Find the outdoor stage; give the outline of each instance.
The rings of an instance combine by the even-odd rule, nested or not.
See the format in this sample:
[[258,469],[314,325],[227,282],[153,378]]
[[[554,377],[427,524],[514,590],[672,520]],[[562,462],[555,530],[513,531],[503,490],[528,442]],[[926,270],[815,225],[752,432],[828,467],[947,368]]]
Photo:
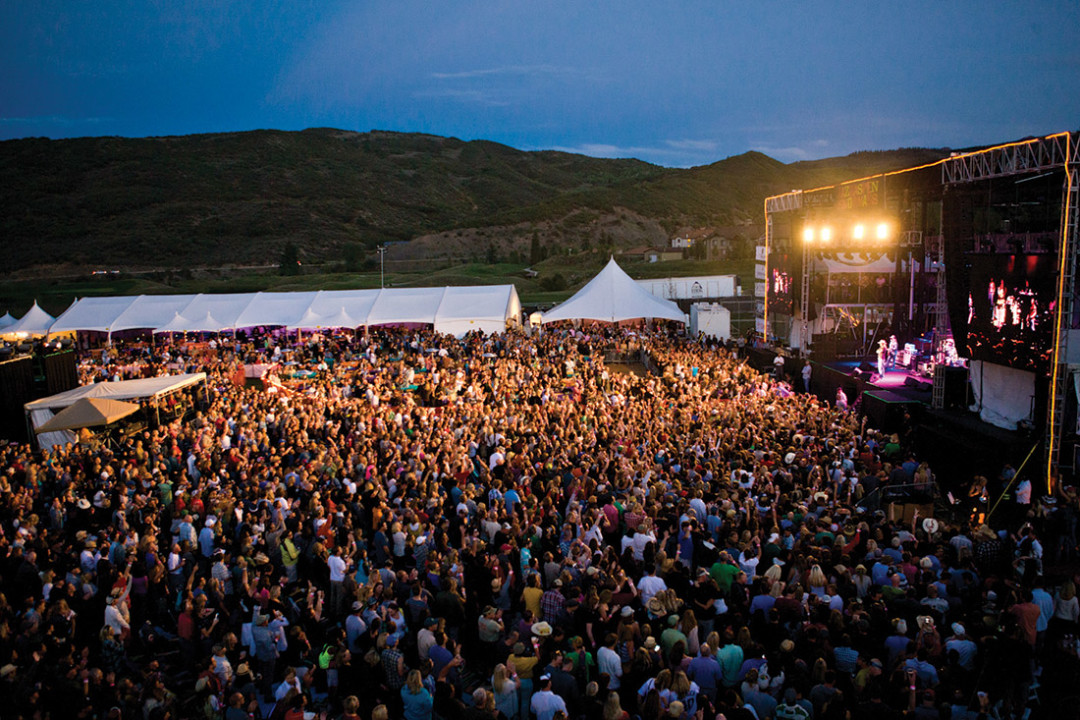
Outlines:
[[[1029,431],[1007,431],[984,422],[969,407],[972,401],[969,393],[966,368],[950,368],[946,371],[944,409],[932,409],[932,380],[899,367],[889,370],[881,378],[861,370],[872,366],[855,361],[812,362],[811,392],[823,400],[834,403],[837,387],[843,387],[851,406],[867,416],[869,425],[888,433],[910,433],[916,441],[921,457],[930,461],[944,490],[956,491],[979,472],[995,479],[1006,462],[1016,463],[1016,457],[1024,458],[1038,439]],[[793,381],[799,368],[793,368]]]

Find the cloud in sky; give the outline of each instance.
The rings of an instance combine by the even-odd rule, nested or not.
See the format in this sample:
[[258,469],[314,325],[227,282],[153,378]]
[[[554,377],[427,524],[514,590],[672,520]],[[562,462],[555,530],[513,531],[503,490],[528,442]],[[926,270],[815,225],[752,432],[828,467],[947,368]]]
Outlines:
[[1074,92],[1080,47],[1063,28],[1080,26],[1080,5],[1073,0],[996,6],[992,13],[976,0],[918,1],[896,5],[821,0],[811,4],[735,4],[688,0],[677,8],[644,0],[524,3],[507,0],[462,0],[456,3],[277,0],[131,4],[122,0],[0,4],[0,117],[27,118],[27,123],[0,122],[0,136],[105,134],[154,135],[253,129],[334,126],[349,130],[389,129],[496,141],[521,148],[574,148],[588,153],[631,154],[658,164],[701,165],[757,147],[785,161],[903,146],[966,146],[1074,127],[1080,114],[1080,95]]

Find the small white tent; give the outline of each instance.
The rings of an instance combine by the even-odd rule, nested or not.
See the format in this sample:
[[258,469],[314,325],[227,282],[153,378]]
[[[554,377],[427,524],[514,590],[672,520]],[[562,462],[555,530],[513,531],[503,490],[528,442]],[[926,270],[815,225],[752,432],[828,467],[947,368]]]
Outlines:
[[3,330],[16,322],[15,318],[12,317],[9,312],[5,312],[4,316],[0,316],[0,330]]
[[668,319],[685,323],[685,313],[674,303],[654,296],[628,276],[612,258],[601,272],[569,299],[543,315],[542,322],[547,323],[554,321],[580,319],[610,322],[643,318]]
[[53,317],[40,308],[36,301],[31,309],[20,319],[2,330],[5,335],[10,334],[24,333],[33,336],[39,336],[46,335],[54,321]]

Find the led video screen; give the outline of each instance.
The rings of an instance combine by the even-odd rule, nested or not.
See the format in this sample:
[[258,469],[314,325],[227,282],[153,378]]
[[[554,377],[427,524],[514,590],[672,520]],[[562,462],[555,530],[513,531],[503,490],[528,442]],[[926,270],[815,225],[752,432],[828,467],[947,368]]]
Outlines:
[[967,345],[970,358],[1040,372],[1045,371],[1050,366],[1053,344],[1053,323],[1056,310],[1056,290],[1057,256],[1052,254],[1024,255],[989,254],[967,254],[970,277],[967,319]]
[[793,278],[795,269],[792,264],[787,253],[773,253],[769,255],[767,289],[770,312],[791,315],[793,311],[793,297],[794,287]]

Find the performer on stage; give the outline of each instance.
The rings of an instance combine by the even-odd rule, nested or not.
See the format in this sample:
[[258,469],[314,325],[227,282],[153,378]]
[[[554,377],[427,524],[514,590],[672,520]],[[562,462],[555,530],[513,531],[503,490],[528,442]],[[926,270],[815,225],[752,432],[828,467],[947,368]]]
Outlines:
[[895,369],[897,361],[899,348],[897,339],[895,335],[891,335],[889,339],[888,346],[887,367],[891,369]]
[[969,521],[972,527],[976,527],[984,523],[986,519],[989,502],[988,480],[982,476],[976,476],[973,480],[968,491],[968,501]]
[[886,364],[888,353],[888,348],[885,340],[883,339],[878,341],[877,356],[877,374],[879,378],[883,377],[885,374]]

